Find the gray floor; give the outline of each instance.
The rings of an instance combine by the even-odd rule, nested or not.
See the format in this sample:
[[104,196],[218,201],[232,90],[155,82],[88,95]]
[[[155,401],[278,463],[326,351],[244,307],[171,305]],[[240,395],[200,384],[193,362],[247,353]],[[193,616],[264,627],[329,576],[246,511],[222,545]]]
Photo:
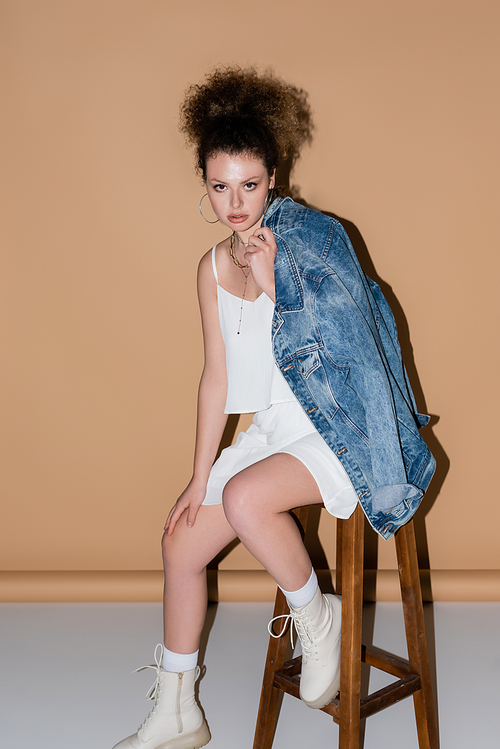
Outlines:
[[[155,676],[151,670],[132,675],[132,669],[152,662],[152,652],[161,635],[161,608],[159,604],[0,604],[0,724],[1,746],[10,749],[111,749],[113,744],[136,729],[151,705],[143,697]],[[500,603],[471,604],[440,603],[427,610],[431,647],[437,677],[441,749],[466,749],[498,746],[498,679],[500,672]],[[200,694],[213,737],[210,749],[251,748],[267,641],[266,626],[272,610],[271,604],[233,604],[212,607],[213,620],[205,656],[206,674],[201,683]],[[326,714],[308,709],[300,701],[285,697],[273,749],[337,746],[337,728]],[[364,749],[418,749],[411,698],[367,720]],[[366,609],[367,625],[373,624],[373,643],[404,656],[405,650],[401,606],[384,602]],[[370,681],[370,692],[384,683],[376,671]]]

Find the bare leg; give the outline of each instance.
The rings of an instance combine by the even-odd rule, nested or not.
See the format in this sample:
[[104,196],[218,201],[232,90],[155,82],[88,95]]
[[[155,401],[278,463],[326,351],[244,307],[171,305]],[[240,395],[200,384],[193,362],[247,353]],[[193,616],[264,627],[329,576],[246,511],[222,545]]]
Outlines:
[[[223,496],[223,502],[228,520],[244,544],[272,575],[280,587],[290,592],[300,590],[307,582],[311,573],[311,562],[294,521],[288,511],[292,507],[320,502],[320,493],[315,481],[305,466],[296,458],[287,454],[276,454],[241,472],[227,483]],[[291,608],[290,612],[302,645],[300,697],[310,708],[322,708],[337,694],[340,683],[340,652],[341,602],[337,596],[323,595],[317,587],[313,598],[302,607]]]
[[194,653],[199,647],[199,643],[206,616],[207,601],[206,566],[236,535],[226,519],[222,505],[202,506],[192,527],[186,527],[185,513],[179,520],[171,536],[164,535],[162,543],[165,579],[164,592],[164,644],[170,650],[177,653]]
[[310,577],[312,565],[298,529],[288,511],[299,506],[321,502],[321,496],[316,482],[309,471],[300,460],[288,454],[279,453],[263,460],[240,472],[227,483],[223,495],[224,512],[231,526],[244,545],[263,565],[281,587],[292,592],[304,586]]
[[249,550],[263,565],[283,589],[293,591],[303,587],[310,577],[312,565],[298,529],[288,511],[294,507],[322,502],[316,482],[306,467],[296,457],[286,454],[277,454],[259,462],[240,472],[227,483],[223,496],[223,505],[201,506],[193,527],[187,527],[184,516],[180,518],[172,535],[163,537],[163,553],[165,577],[164,600],[164,640],[166,648],[178,653],[191,653],[197,650],[205,620],[207,603],[206,566],[221,550],[237,536]]

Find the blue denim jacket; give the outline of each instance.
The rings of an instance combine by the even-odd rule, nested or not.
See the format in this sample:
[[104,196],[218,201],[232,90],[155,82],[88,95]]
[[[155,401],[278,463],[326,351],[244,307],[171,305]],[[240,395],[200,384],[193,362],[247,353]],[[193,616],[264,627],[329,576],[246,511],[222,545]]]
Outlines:
[[272,324],[273,348],[276,363],[316,429],[339,458],[349,475],[370,524],[383,538],[389,538],[413,516],[434,473],[435,461],[418,430],[429,422],[429,417],[417,413],[415,401],[401,357],[394,317],[378,285],[366,277],[360,266],[346,232],[337,220],[297,204],[289,198],[278,198],[270,205],[262,223],[274,232],[277,246],[275,265],[276,302]]

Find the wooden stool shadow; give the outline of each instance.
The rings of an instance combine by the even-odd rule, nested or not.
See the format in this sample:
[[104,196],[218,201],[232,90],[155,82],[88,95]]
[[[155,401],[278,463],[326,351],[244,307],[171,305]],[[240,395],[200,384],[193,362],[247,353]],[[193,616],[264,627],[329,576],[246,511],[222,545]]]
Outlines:
[[[364,563],[364,515],[360,505],[348,520],[337,520],[336,593],[342,596],[341,676],[339,696],[323,708],[339,726],[339,749],[360,749],[360,721],[394,704],[404,698],[413,695],[416,723],[420,749],[439,749],[427,647],[413,520],[398,531],[395,538],[408,652],[408,661],[375,647],[362,645],[363,575]],[[270,638],[265,668],[253,749],[271,749],[274,737],[280,694],[285,692],[299,699],[301,656],[285,662],[290,636],[284,636],[278,639]],[[361,662],[395,676],[396,680],[389,685],[365,697],[361,696]],[[273,616],[289,613],[285,597],[278,588]],[[306,532],[309,507],[301,507],[293,512]]]

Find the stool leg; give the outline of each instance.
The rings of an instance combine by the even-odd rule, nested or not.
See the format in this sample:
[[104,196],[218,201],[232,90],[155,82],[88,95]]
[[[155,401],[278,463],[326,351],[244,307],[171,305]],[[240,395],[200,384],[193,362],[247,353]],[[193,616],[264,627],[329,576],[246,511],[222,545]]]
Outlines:
[[[271,749],[273,741],[278,710],[279,690],[273,686],[275,672],[282,671],[285,661],[289,637],[283,636],[277,639],[270,637],[265,667],[260,701],[255,734],[253,749]],[[284,594],[278,588],[273,616],[286,615],[289,611]]]
[[336,563],[335,586],[335,594],[342,596],[342,546],[343,520],[337,518],[336,525]]
[[420,749],[438,749],[438,739],[426,638],[423,608],[420,583],[418,562],[413,522],[412,520],[397,532],[395,538],[399,572],[409,660],[411,671],[420,675],[421,689],[413,694],[416,722]]
[[339,749],[359,749],[360,735],[361,648],[363,587],[363,555],[364,517],[360,504],[349,519],[336,521],[342,523],[342,559],[341,563],[342,575],[341,587],[342,595],[341,673],[340,692]]
[[[275,731],[280,690],[273,686],[275,672],[283,670],[289,639],[288,635],[278,638],[270,637],[265,667],[255,734],[254,739],[253,749],[271,749]],[[284,594],[278,588],[273,617],[288,614],[289,610]],[[293,511],[305,532],[310,508],[306,506]]]

